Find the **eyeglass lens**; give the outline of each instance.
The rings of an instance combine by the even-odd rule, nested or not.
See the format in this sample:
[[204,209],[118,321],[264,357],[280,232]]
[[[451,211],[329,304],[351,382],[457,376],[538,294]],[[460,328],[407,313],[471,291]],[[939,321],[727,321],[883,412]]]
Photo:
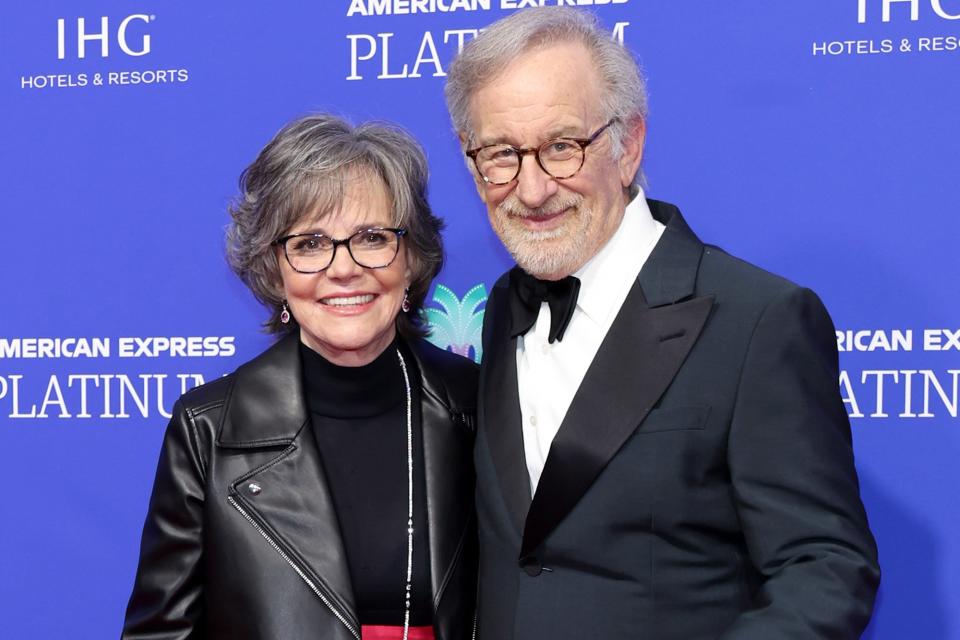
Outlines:
[[545,142],[535,149],[519,149],[507,144],[498,144],[490,145],[466,152],[472,158],[479,173],[488,183],[503,185],[513,181],[519,174],[524,156],[535,153],[539,166],[553,178],[560,179],[570,178],[580,170],[584,163],[586,147],[594,143],[617,119],[613,118],[587,138],[557,138]]
[[[583,163],[584,151],[576,141],[561,139],[545,142],[536,151],[539,164],[547,173],[556,178],[567,178],[578,172]],[[519,172],[521,157],[514,147],[507,145],[494,145],[480,149],[476,158],[477,168],[488,181],[495,183],[504,183],[512,181]]]
[[287,238],[284,245],[285,254],[293,269],[302,272],[316,272],[324,270],[332,263],[337,247],[342,244],[346,246],[350,255],[356,264],[365,268],[381,268],[390,265],[398,253],[399,243],[399,232],[387,229],[367,229],[359,231],[346,239],[339,240],[320,234],[301,234]]

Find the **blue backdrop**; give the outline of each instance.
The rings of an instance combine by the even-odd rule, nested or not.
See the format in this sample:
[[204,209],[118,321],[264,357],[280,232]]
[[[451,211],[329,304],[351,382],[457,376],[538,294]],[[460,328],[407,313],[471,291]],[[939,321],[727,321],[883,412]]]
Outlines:
[[[181,390],[229,371],[270,343],[258,328],[265,314],[230,273],[222,256],[225,211],[241,170],[284,122],[313,110],[333,111],[355,120],[390,119],[405,126],[425,144],[432,168],[431,202],[447,222],[448,262],[431,297],[438,343],[475,355],[486,289],[510,263],[488,225],[464,166],[442,101],[443,73],[460,44],[492,21],[524,6],[558,3],[523,0],[361,0],[334,2],[230,2],[58,0],[9,4],[0,11],[0,171],[4,197],[0,245],[0,449],[5,463],[0,479],[0,590],[2,638],[116,638],[135,569],[140,532],[166,414]],[[700,237],[820,292],[840,329],[841,387],[851,418],[864,498],[881,550],[883,583],[869,639],[960,639],[960,554],[957,482],[960,339],[958,269],[960,0],[809,0],[785,2],[654,2],[639,0],[582,0],[638,55],[649,79],[652,108],[645,164],[650,196],[677,203]]]

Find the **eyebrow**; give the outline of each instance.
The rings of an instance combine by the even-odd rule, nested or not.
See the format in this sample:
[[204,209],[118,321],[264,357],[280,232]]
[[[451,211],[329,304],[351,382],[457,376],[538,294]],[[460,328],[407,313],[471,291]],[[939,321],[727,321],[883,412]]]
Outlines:
[[565,138],[577,138],[582,137],[587,134],[580,134],[579,131],[583,128],[579,126],[565,126],[553,129],[548,132],[548,139]]
[[[551,140],[562,138],[583,138],[586,134],[579,133],[581,127],[574,125],[570,125],[555,128],[548,131],[545,137],[539,142],[537,146]],[[511,141],[508,136],[496,136],[490,138],[478,141],[477,147],[481,147],[504,144],[518,148],[522,146]]]
[[[388,228],[392,227],[392,222],[384,224],[367,222],[365,223],[359,223],[352,228],[353,229],[348,235],[352,235],[360,231],[376,228]],[[318,227],[312,227],[303,231],[297,232],[292,235],[311,234],[318,234],[333,238],[334,236],[322,228]]]

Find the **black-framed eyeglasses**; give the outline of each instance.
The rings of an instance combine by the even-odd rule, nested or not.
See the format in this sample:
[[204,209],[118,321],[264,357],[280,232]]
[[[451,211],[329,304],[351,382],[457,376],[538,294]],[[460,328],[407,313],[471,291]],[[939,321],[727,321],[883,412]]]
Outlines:
[[549,175],[557,179],[564,179],[572,177],[577,174],[584,164],[586,147],[596,141],[617,119],[613,118],[587,138],[576,138],[564,137],[548,140],[538,147],[520,148],[506,144],[494,144],[468,150],[464,153],[472,159],[479,174],[486,183],[496,185],[505,185],[516,179],[519,174],[524,156],[534,154],[540,167]]
[[406,234],[406,229],[374,227],[360,230],[346,238],[338,239],[319,233],[301,233],[284,236],[275,240],[273,244],[282,247],[287,261],[294,270],[300,273],[315,273],[323,271],[333,263],[338,246],[345,245],[352,260],[358,265],[365,268],[376,269],[388,267],[395,259],[399,251],[400,238]]

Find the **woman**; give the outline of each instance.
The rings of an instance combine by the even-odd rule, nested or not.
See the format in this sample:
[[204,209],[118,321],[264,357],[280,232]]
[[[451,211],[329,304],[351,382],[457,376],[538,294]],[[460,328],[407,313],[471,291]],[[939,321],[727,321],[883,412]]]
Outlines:
[[380,124],[353,127],[332,116],[316,115],[297,120],[278,133],[243,175],[228,234],[228,257],[237,274],[272,312],[266,327],[282,335],[275,345],[228,376],[190,391],[180,399],[166,434],[141,545],[140,563],[122,638],[321,639],[470,638],[476,582],[471,459],[477,373],[474,364],[424,342],[422,304],[442,261],[441,221],[432,215],[425,196],[427,171],[422,151],[408,135]]

